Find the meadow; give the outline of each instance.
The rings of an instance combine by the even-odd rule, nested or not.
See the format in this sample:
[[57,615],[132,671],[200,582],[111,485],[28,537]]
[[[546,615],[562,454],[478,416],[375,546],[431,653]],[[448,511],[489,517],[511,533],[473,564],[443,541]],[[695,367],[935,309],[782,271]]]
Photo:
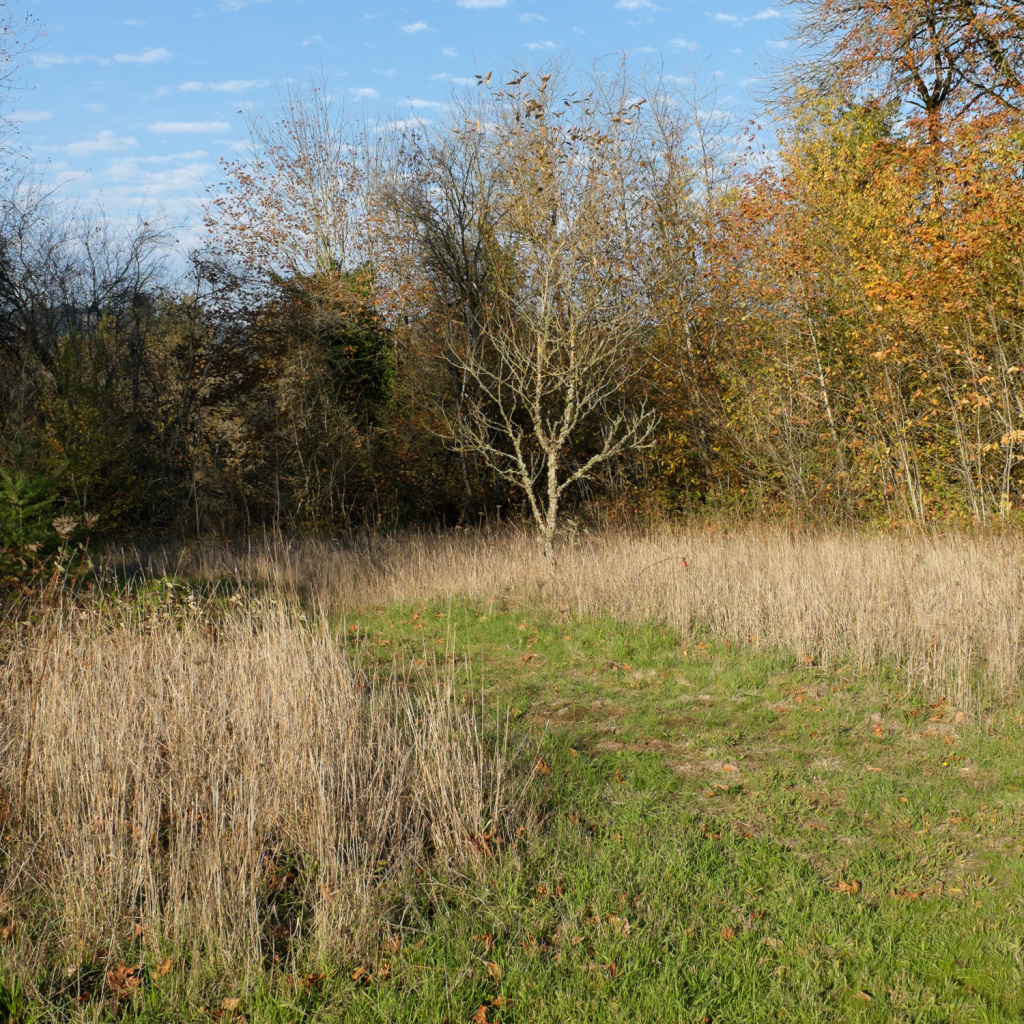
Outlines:
[[309,540],[116,548],[76,588],[47,586],[5,615],[0,639],[0,1019],[20,1022],[105,1020],[546,1022],[551,1021],[1017,1021],[1024,1013],[1021,924],[1024,542],[1015,534],[818,532],[716,524],[647,532],[582,532],[564,540],[552,567],[531,535],[513,530],[372,536],[341,544]]

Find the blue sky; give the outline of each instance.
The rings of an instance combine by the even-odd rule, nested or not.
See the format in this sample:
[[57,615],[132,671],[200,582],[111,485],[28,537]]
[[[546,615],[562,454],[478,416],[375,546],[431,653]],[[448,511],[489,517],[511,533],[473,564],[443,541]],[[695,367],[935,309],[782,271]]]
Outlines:
[[23,58],[21,95],[10,105],[23,130],[22,145],[69,197],[100,201],[111,217],[162,212],[174,223],[186,223],[206,188],[219,180],[218,161],[243,151],[243,106],[271,110],[276,97],[275,85],[289,79],[304,81],[323,68],[333,93],[344,96],[371,122],[442,116],[448,91],[487,69],[505,69],[563,53],[580,63],[626,51],[682,79],[700,65],[702,79],[716,87],[715,107],[743,113],[751,82],[761,74],[764,56],[778,50],[786,23],[769,0],[414,0],[380,6],[352,0],[181,0],[176,5],[130,0],[26,0],[22,8],[37,17],[44,34],[34,52]]

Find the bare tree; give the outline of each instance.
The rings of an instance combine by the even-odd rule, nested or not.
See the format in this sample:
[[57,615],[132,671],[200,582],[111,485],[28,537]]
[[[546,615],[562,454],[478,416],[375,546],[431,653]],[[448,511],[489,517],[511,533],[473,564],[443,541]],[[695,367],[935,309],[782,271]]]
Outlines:
[[547,558],[554,558],[554,541],[566,493],[611,459],[650,444],[657,420],[644,401],[632,405],[629,392],[644,366],[645,340],[651,329],[645,298],[650,262],[643,258],[649,241],[645,226],[644,191],[637,179],[646,173],[638,149],[640,105],[621,81],[599,82],[588,96],[559,96],[551,83],[552,75],[521,73],[500,89],[490,90],[475,116],[464,117],[453,131],[483,139],[491,180],[501,184],[488,240],[488,306],[478,338],[450,346],[448,357],[471,386],[447,420],[455,449],[474,454],[525,495]]
[[243,160],[222,162],[224,180],[212,189],[205,205],[205,223],[216,249],[261,274],[280,281],[345,270],[365,257],[358,247],[356,225],[362,209],[360,199],[364,178],[359,135],[347,109],[333,97],[324,79],[312,81],[307,89],[290,83],[279,91],[277,107],[268,115],[246,114],[250,152]]

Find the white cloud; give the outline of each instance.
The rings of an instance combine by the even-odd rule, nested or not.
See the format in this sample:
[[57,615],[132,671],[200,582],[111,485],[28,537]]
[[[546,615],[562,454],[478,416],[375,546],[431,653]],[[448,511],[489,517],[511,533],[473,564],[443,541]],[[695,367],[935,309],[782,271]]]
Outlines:
[[52,115],[51,111],[39,110],[23,110],[13,112],[10,116],[11,120],[18,123],[39,122],[50,119]]
[[109,66],[113,64],[149,64],[169,58],[173,55],[167,48],[148,48],[138,54],[118,53],[109,58],[95,55],[76,55],[70,56],[59,53],[46,53],[36,54],[33,58],[33,66],[40,68],[65,65],[78,65],[88,62],[93,62],[102,66]]
[[377,98],[379,94],[377,90],[371,87],[358,87],[356,88],[352,88],[351,91],[353,98],[357,100]]
[[55,53],[43,53],[34,55],[33,60],[33,66],[40,68],[70,64],[82,64],[87,58],[80,56],[75,56],[69,57],[63,54]]
[[443,109],[445,105],[440,102],[415,98],[410,98],[407,103],[415,109]]
[[680,49],[692,52],[696,51],[698,48],[698,44],[681,37],[670,40],[670,46],[674,49]]
[[459,56],[457,51],[450,47],[443,47],[441,51],[444,56],[451,58],[455,58]]
[[[169,159],[184,161],[178,166],[152,171],[141,166],[149,161],[128,157],[115,160],[107,167],[103,177],[114,185],[113,194],[126,201],[133,196],[152,198],[195,196],[204,190],[205,180],[214,169],[210,162],[200,162],[207,154],[199,152],[194,154],[179,154]],[[104,196],[110,193],[104,188]]]
[[698,110],[698,115],[707,120],[727,120],[734,116],[727,110],[719,108],[713,108],[711,109],[704,109]]
[[103,130],[91,139],[77,141],[61,147],[63,151],[73,156],[84,156],[102,152],[111,152],[137,145],[135,137],[117,137],[113,131]]
[[749,17],[743,17],[733,14],[722,12],[704,12],[716,21],[731,24],[740,28],[751,21],[760,21],[773,19],[782,17],[781,12],[775,8],[766,8]]
[[434,31],[425,21],[417,21],[417,22],[406,24],[401,26],[401,30],[407,34],[414,34],[425,31]]
[[433,80],[445,80],[454,84],[466,86],[474,85],[476,81],[473,77],[455,76],[445,72],[443,73],[435,74],[431,76]]
[[85,109],[92,113],[103,113],[106,108],[105,104],[97,103],[85,103]]
[[651,1],[653,0],[619,0],[615,5],[615,9],[628,10],[636,10],[645,9],[654,12],[663,10]]
[[469,9],[478,9],[501,8],[508,6],[509,0],[456,0],[457,6]]
[[320,34],[315,34],[309,38],[302,41],[301,44],[303,46],[307,46],[323,42],[323,38]]
[[206,88],[215,91],[231,93],[239,93],[255,88],[263,88],[270,84],[269,79],[259,79],[257,80],[230,80],[219,82],[210,82],[206,83]]
[[533,42],[527,44],[527,49],[534,50],[555,49],[556,45],[553,41],[549,40]]
[[149,48],[145,50],[140,54],[135,55],[131,54],[115,54],[112,59],[116,63],[125,63],[148,64],[167,59],[172,56],[171,51],[165,48],[161,47],[159,48]]
[[146,24],[146,22],[142,20],[133,18],[131,18],[120,20],[120,24],[133,27],[138,26],[142,26]]
[[521,23],[526,23],[536,21],[545,22],[547,19],[541,14],[534,12],[527,12],[529,13],[524,13],[517,16],[517,21]]
[[242,93],[254,88],[263,88],[270,84],[270,79],[260,79],[256,80],[229,80],[218,82],[185,81],[177,87],[179,91],[190,92],[200,92],[206,90],[228,93]]
[[266,3],[270,0],[221,0],[216,5],[218,10],[225,12],[236,12],[256,3]]
[[230,125],[223,121],[193,121],[189,122],[157,122],[149,126],[149,132],[166,134],[189,133],[207,133],[226,132],[230,130]]
[[421,127],[431,123],[429,119],[415,117],[413,118],[393,120],[379,126],[378,130],[403,130],[411,128]]

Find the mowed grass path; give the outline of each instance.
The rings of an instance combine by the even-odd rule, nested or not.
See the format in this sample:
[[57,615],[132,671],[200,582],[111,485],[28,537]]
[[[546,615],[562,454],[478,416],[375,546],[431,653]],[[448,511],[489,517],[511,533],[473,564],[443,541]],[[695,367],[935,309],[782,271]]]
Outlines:
[[[1024,1017],[1024,882],[1021,875],[1024,814],[1024,738],[1017,716],[1004,710],[957,709],[900,691],[895,680],[810,665],[790,654],[767,655],[708,641],[686,643],[664,627],[633,628],[610,621],[555,621],[525,609],[438,604],[359,610],[337,624],[355,648],[409,676],[454,657],[466,692],[526,723],[536,745],[539,818],[535,831],[496,849],[478,875],[427,885],[376,958],[326,980],[300,1004],[306,1012],[362,1021],[658,1021],[1018,1021]],[[301,1007],[267,993],[250,1007],[283,1018]]]

